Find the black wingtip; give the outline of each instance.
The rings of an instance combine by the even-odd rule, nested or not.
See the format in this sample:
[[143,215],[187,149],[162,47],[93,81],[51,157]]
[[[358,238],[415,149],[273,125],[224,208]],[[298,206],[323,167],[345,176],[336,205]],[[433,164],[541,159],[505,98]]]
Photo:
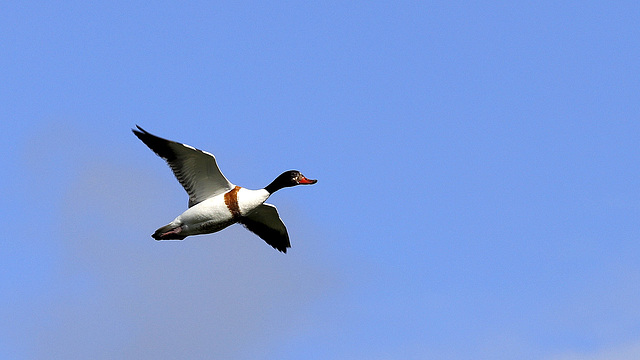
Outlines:
[[284,244],[284,246],[282,246],[282,244],[275,245],[277,244],[271,244],[267,243],[270,245],[276,250],[277,250],[282,253],[286,254],[287,253],[287,249],[291,248],[291,247],[290,243]]
[[140,134],[147,134],[149,133],[138,125],[136,123],[136,126],[137,130],[132,128],[132,132],[137,135]]
[[167,161],[173,160],[176,156],[170,145],[175,142],[156,136],[150,133],[142,128],[138,125],[136,125],[137,129],[132,129],[132,131],[136,137],[137,137],[155,153],[159,156]]
[[132,128],[132,132],[141,140],[148,146],[150,145],[149,143],[150,139],[157,139],[158,137],[150,133],[142,128],[138,125],[136,124],[137,129]]

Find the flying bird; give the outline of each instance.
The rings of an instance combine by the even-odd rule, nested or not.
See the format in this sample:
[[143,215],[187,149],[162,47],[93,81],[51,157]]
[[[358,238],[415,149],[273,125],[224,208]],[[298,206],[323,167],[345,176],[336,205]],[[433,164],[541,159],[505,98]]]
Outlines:
[[138,130],[132,129],[133,133],[153,151],[167,162],[177,179],[189,195],[188,209],[168,224],[157,229],[152,236],[155,240],[182,240],[188,236],[213,233],[221,230],[235,223],[240,223],[257,235],[274,248],[284,253],[291,247],[287,230],[278,213],[276,207],[265,202],[273,193],[280,189],[298,185],[315,184],[317,180],[308,179],[296,170],[285,171],[263,189],[251,190],[237,186],[228,181],[219,168],[214,155],[188,145],[164,139],[153,135],[136,125]]

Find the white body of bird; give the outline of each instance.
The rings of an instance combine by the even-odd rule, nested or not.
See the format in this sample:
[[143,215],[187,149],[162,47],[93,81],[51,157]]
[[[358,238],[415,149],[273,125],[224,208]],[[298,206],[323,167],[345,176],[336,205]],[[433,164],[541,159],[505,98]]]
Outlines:
[[[177,217],[169,224],[171,228],[181,227],[180,235],[186,236],[211,233],[218,231],[236,222],[239,216],[246,216],[262,204],[269,198],[270,194],[265,189],[253,190],[237,187],[228,192],[205,200],[189,208]],[[230,209],[237,208],[238,212],[235,215]]]

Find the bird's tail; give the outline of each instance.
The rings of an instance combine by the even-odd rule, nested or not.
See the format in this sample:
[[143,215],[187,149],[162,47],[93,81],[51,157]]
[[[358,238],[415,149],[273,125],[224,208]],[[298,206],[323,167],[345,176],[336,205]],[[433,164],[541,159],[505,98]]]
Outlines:
[[174,224],[168,224],[156,230],[152,236],[156,240],[183,240],[188,235],[181,235],[182,230],[182,226],[177,226]]

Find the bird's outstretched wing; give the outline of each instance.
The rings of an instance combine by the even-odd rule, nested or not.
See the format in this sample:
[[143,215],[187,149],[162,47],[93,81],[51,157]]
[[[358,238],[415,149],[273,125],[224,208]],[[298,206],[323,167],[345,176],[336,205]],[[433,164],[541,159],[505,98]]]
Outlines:
[[137,125],[138,130],[132,129],[133,133],[144,143],[159,156],[167,162],[177,179],[189,195],[189,207],[194,205],[208,198],[228,191],[234,188],[234,185],[227,180],[218,167],[215,157],[211,154],[188,145],[164,139],[151,134]]
[[291,247],[287,230],[284,224],[278,214],[276,207],[270,204],[264,203],[248,214],[240,219],[240,222],[249,230],[256,234],[274,248],[284,253]]

